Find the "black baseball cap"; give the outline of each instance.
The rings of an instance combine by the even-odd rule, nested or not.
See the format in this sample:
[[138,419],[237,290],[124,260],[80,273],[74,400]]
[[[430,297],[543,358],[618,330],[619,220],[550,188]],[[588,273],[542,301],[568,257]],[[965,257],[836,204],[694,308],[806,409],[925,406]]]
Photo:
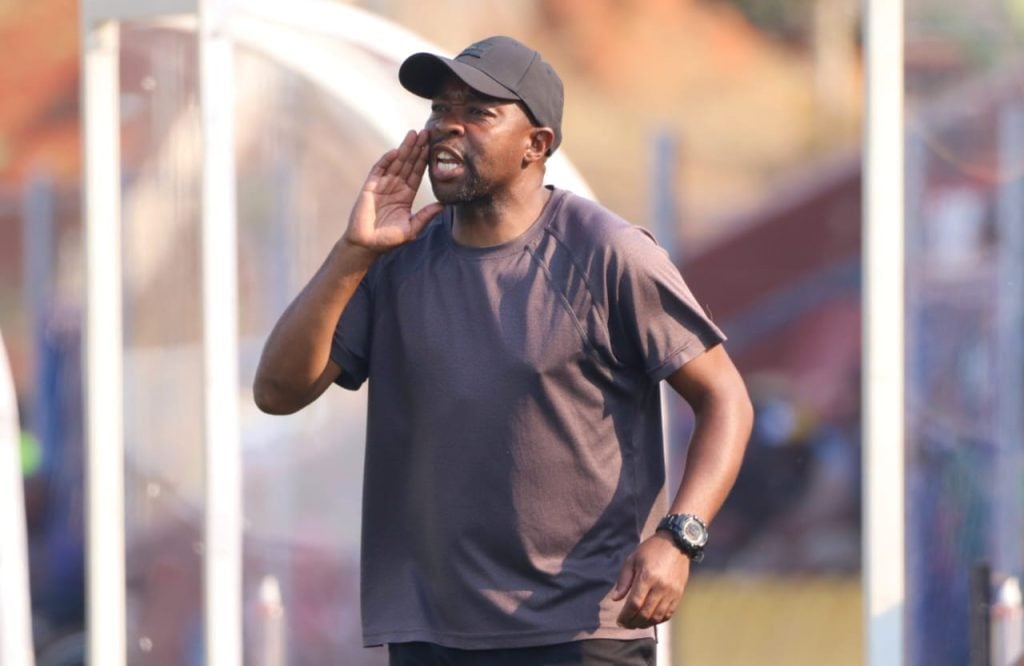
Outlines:
[[555,132],[551,152],[557,148],[562,138],[561,125],[564,97],[562,81],[552,67],[535,50],[508,36],[493,36],[468,46],[453,59],[422,52],[411,55],[402,64],[399,71],[399,82],[409,91],[421,97],[433,98],[448,75],[453,74],[474,90],[497,99],[521,101],[537,126],[550,127]]

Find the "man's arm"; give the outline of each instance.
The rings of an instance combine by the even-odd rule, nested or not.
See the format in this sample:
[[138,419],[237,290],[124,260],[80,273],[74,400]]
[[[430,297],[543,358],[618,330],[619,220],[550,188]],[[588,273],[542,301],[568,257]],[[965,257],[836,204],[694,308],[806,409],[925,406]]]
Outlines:
[[292,413],[315,401],[340,374],[341,368],[329,358],[336,323],[365,275],[378,256],[414,239],[429,221],[443,209],[439,203],[429,204],[413,215],[411,207],[425,170],[428,153],[427,131],[410,131],[399,147],[388,152],[373,166],[353,207],[346,232],[332,249],[323,265],[281,316],[264,345],[253,386],[255,402],[261,410],[274,414]]
[[[709,524],[722,505],[737,476],[752,426],[753,410],[743,381],[722,345],[717,345],[689,362],[668,378],[669,383],[693,408],[696,420],[683,477],[669,512],[696,515]],[[644,628],[665,621],[672,616],[682,596],[689,574],[690,560],[674,543],[671,536],[664,532],[657,532],[638,546],[625,563],[613,592],[613,599],[628,599],[618,619],[620,625],[629,628]]]

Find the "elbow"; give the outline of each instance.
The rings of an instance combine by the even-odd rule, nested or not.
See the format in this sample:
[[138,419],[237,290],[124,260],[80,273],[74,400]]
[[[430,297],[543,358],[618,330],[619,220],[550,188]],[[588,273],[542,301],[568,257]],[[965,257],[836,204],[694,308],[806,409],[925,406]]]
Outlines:
[[754,418],[754,408],[745,384],[737,374],[736,381],[729,383],[721,395],[722,404],[726,405],[729,412],[739,432],[743,433],[743,440],[745,444],[752,430]]
[[730,425],[730,429],[736,436],[732,438],[745,449],[753,427],[754,417],[754,408],[745,384],[737,373],[734,381],[723,382],[705,395],[703,399],[692,405],[696,414],[712,418],[719,418]]
[[739,415],[739,419],[743,430],[746,434],[744,441],[748,440],[752,431],[755,415],[754,407],[748,392],[744,386],[740,395],[737,399],[736,409]]
[[298,411],[299,407],[295,406],[293,402],[288,400],[287,396],[274,381],[258,376],[253,385],[253,396],[255,404],[262,412],[273,415],[287,415]]

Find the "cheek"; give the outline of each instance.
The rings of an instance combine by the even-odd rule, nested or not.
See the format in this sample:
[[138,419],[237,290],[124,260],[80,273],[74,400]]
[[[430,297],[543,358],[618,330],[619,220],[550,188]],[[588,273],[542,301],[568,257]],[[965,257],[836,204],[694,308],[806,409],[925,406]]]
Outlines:
[[501,162],[509,168],[518,170],[521,167],[523,159],[528,149],[528,143],[518,134],[512,135],[503,136],[501,142],[496,142],[494,154]]
[[475,169],[478,173],[494,175],[510,173],[515,173],[521,170],[523,158],[528,147],[528,143],[520,134],[511,132],[479,134],[467,131],[466,138],[466,154],[467,162],[472,162]]

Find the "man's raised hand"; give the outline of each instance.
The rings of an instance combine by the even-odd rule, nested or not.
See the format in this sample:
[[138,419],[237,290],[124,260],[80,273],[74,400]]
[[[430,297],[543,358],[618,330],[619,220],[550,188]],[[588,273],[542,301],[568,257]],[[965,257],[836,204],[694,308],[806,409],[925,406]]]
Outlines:
[[348,228],[343,237],[349,244],[381,254],[414,239],[428,222],[444,208],[439,202],[431,203],[413,214],[411,208],[426,167],[429,151],[427,130],[409,131],[400,145],[384,154],[372,168],[352,209]]

